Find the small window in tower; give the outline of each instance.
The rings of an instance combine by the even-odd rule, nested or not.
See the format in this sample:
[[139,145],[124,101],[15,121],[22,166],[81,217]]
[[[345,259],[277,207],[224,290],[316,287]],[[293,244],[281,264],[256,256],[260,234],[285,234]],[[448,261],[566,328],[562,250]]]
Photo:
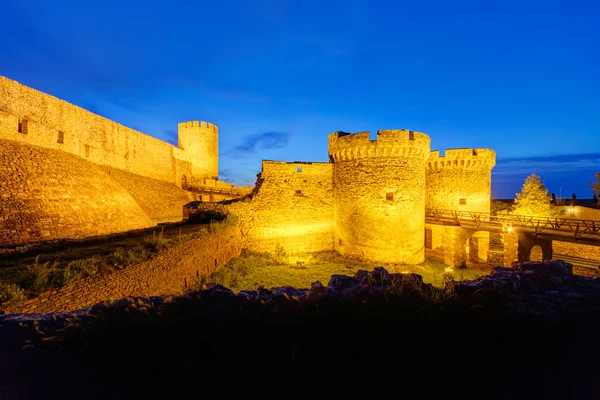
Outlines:
[[58,135],[57,143],[62,144],[64,143],[64,132],[60,131],[59,130]]
[[86,158],[89,157],[90,150],[90,146],[89,145],[85,145],[85,156]]
[[466,205],[467,203],[466,198],[460,198],[459,200],[459,204],[462,205]]
[[303,196],[302,191],[300,190],[296,190],[295,192],[295,196]]
[[302,172],[302,167],[297,167],[296,170],[296,172]]
[[343,243],[342,239],[339,239],[338,242],[341,247],[343,244]]
[[386,194],[386,200],[390,201],[394,199],[394,195],[393,192],[389,192],[387,193]]
[[18,133],[27,134],[28,132],[28,121],[25,119],[21,119],[18,123]]

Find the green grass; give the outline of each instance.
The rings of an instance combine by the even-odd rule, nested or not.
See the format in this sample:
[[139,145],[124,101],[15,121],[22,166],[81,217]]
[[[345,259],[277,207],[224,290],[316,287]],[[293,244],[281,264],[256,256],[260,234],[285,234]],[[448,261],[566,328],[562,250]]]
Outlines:
[[[268,288],[284,286],[292,286],[298,288],[309,288],[312,282],[319,281],[326,285],[333,274],[340,274],[352,276],[360,269],[370,270],[382,264],[367,263],[346,258],[334,252],[324,252],[311,255],[289,257],[281,254],[275,256],[245,252],[239,257],[233,259],[220,270],[196,282],[194,286],[197,287],[204,283],[213,282],[221,284],[235,291],[257,289],[260,285]],[[390,272],[401,272],[416,273],[423,276],[424,282],[432,284],[437,287],[443,287],[446,280],[451,279],[457,281],[474,279],[489,272],[480,270],[464,269],[450,269],[442,263],[433,259],[428,259],[425,263],[416,265],[382,265]],[[298,265],[297,260],[304,260],[304,265]]]
[[58,287],[78,278],[104,274],[152,259],[158,252],[182,243],[228,227],[236,223],[232,218],[220,222],[215,221],[205,224],[193,224],[148,230],[132,232],[130,236],[124,234],[73,242],[71,247],[67,247],[63,244],[45,249],[44,253],[39,250],[0,259],[0,302],[19,300],[26,296],[30,297],[48,289]]

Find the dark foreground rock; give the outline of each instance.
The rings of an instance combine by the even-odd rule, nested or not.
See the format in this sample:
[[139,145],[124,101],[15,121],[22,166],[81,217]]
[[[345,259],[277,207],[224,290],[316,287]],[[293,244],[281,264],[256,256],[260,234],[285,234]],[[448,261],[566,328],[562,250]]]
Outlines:
[[213,283],[179,297],[131,297],[66,314],[12,315],[0,317],[0,392],[8,398],[179,398],[182,390],[187,397],[230,396],[249,398],[328,397],[385,397],[504,398],[599,398],[600,350],[596,344],[600,325],[600,279],[573,275],[569,264],[560,262],[516,263],[513,268],[494,268],[489,275],[470,281],[449,283],[443,290],[426,283],[416,274],[392,274],[382,268],[357,272],[354,277],[334,275],[326,286],[317,281],[306,289],[284,287],[236,292]]

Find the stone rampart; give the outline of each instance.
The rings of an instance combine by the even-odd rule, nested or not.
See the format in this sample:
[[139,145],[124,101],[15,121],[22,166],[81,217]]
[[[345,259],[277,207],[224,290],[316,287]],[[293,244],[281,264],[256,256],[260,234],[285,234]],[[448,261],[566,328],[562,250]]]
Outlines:
[[439,209],[473,211],[486,213],[490,211],[491,193],[491,171],[495,164],[496,155],[494,150],[478,148],[472,149],[447,149],[444,156],[440,156],[439,151],[432,151],[429,157],[427,172],[427,196],[426,207]]
[[41,241],[71,238],[82,238],[120,232],[153,226],[158,222],[181,220],[181,206],[191,200],[191,194],[170,183],[161,180],[144,177],[120,170],[100,166],[68,153],[0,138],[0,246],[13,246]]
[[229,227],[218,232],[184,242],[176,246],[161,252],[151,260],[105,275],[80,279],[69,283],[63,287],[45,292],[35,298],[14,305],[10,305],[4,310],[8,313],[32,313],[69,311],[84,308],[106,300],[115,300],[130,296],[152,296],[165,295],[179,292],[201,277],[216,271],[225,265],[230,259],[239,255],[241,250],[239,228]]

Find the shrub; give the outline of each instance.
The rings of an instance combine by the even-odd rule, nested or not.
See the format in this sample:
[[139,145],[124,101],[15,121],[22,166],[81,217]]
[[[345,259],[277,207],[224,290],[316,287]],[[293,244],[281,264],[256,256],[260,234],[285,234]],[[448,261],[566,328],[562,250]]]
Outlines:
[[156,232],[153,232],[152,236],[144,239],[144,242],[147,248],[155,252],[168,248],[171,244],[170,240],[164,237],[164,231],[162,228],[161,231],[157,236]]
[[5,302],[12,301],[17,302],[25,298],[25,294],[23,290],[18,285],[10,283],[0,283],[0,304]]

